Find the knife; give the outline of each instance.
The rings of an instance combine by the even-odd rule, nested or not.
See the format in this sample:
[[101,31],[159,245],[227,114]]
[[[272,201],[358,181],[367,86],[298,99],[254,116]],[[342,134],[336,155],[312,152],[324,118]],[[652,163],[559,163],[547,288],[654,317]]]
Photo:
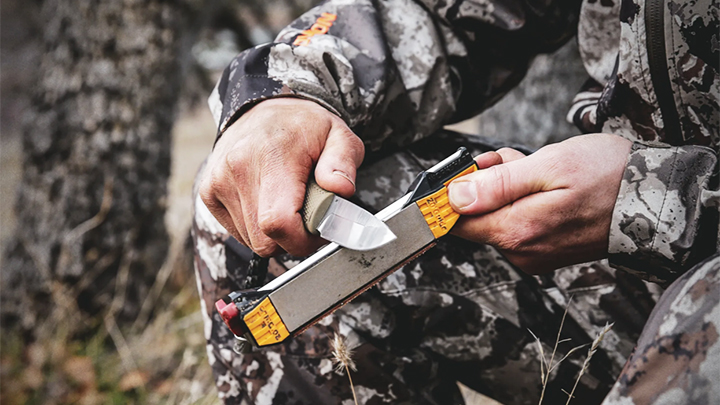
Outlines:
[[330,243],[305,260],[262,287],[232,292],[217,301],[215,305],[223,320],[237,338],[236,351],[240,352],[253,347],[264,347],[280,343],[291,337],[296,336],[339,308],[436,244],[437,239],[447,234],[460,217],[450,206],[446,186],[456,178],[478,170],[477,165],[465,148],[460,148],[457,152],[429,169],[419,174],[405,195],[375,215],[400,237],[380,247],[366,252],[343,248],[336,243]]
[[319,235],[329,241],[349,249],[364,251],[374,249],[395,240],[396,236],[385,223],[364,209],[320,187],[312,178],[307,186],[305,199],[301,212],[306,229],[313,234]]

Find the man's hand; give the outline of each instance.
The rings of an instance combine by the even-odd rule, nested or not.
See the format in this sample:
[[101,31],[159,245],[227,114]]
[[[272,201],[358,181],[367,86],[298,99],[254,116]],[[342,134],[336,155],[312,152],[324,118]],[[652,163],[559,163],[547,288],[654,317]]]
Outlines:
[[247,112],[227,129],[215,146],[202,177],[199,193],[203,201],[215,217],[234,237],[260,255],[266,257],[280,253],[283,249],[292,255],[301,256],[309,254],[323,243],[321,238],[310,235],[305,229],[299,212],[303,204],[306,186],[313,167],[316,181],[322,188],[347,198],[354,194],[356,170],[364,158],[364,147],[361,140],[348,128],[344,121],[315,102],[293,98],[281,98],[263,101]]
[[463,215],[452,232],[467,239],[496,246],[510,261],[528,273],[536,274],[550,271],[566,265],[600,259],[606,255],[612,213],[631,146],[631,142],[615,135],[596,134],[575,137],[561,143],[547,146],[528,157],[513,149],[502,149],[497,152],[502,158],[502,163],[460,178],[449,185],[450,202],[454,209]]

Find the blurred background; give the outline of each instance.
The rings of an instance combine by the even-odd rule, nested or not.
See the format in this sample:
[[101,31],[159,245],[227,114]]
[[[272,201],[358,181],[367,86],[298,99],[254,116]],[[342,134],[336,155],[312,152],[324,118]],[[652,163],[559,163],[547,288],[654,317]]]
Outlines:
[[[222,69],[241,49],[271,40],[277,31],[316,2],[312,0],[181,0],[174,2],[128,0],[103,3],[79,0],[2,0],[0,11],[0,323],[0,400],[3,404],[128,403],[218,404],[206,353],[189,238],[192,184],[197,168],[211,150],[216,130],[205,101]],[[572,98],[586,78],[573,40],[554,54],[537,58],[522,85],[479,117],[451,127],[458,131],[503,139],[536,148],[577,133],[564,119]],[[466,389],[469,404],[494,403]]]

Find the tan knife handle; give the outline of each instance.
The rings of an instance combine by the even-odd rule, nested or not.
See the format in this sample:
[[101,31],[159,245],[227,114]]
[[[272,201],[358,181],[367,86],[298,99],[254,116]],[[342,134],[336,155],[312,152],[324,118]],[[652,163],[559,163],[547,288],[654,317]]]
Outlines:
[[311,179],[307,186],[305,198],[301,213],[306,229],[311,233],[317,235],[319,234],[318,227],[334,198],[334,194],[322,188],[316,183],[314,179]]

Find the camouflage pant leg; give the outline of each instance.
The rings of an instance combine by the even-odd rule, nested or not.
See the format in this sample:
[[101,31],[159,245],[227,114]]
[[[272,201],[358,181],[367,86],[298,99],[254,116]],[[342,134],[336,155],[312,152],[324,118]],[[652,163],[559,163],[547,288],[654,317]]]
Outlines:
[[720,404],[720,254],[716,254],[691,270],[673,283],[663,295],[652,313],[633,353],[604,405],[635,404],[657,405],[662,404],[685,405]]
[[[536,404],[541,391],[539,349],[528,329],[540,337],[546,352],[551,352],[569,296],[574,296],[561,336],[573,339],[559,346],[560,353],[591,340],[607,320],[617,324],[606,338],[576,392],[580,404],[600,403],[619,373],[655,301],[645,283],[614,271],[602,262],[574,266],[555,273],[553,277],[535,278],[522,274],[492,248],[448,236],[435,247],[300,336],[283,345],[241,356],[232,352],[233,337],[213,309],[214,300],[238,287],[246,272],[250,252],[227,240],[227,236],[197,199],[194,228],[197,278],[202,298],[209,355],[220,395],[228,403],[339,403],[352,400],[348,379],[332,371],[329,342],[334,331],[346,336],[356,351],[357,372],[352,374],[360,403],[462,403],[456,384],[457,380],[506,404]],[[475,138],[451,134],[443,134],[382,158],[369,156],[358,174],[355,202],[377,211],[401,196],[419,171],[428,168],[463,144],[476,154],[493,146]],[[570,358],[561,364],[552,375],[545,395],[546,403],[564,403],[566,398],[561,389],[571,389],[583,358]],[[276,275],[300,261],[284,255],[271,262]]]

